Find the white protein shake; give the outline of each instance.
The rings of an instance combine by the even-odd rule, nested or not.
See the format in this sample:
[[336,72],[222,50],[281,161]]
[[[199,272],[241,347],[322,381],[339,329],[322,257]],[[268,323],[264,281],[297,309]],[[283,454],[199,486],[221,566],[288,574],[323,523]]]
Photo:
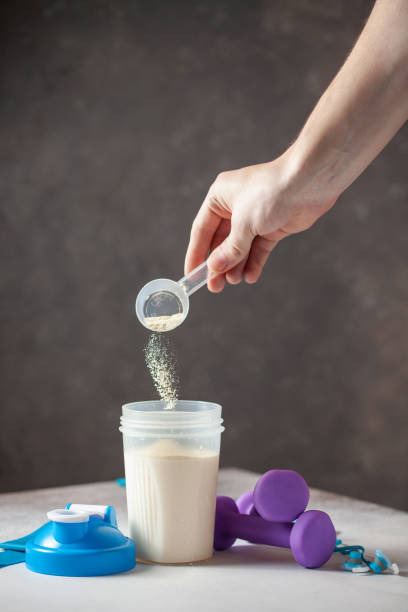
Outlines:
[[190,449],[172,439],[161,439],[144,448],[127,447],[124,454],[125,464],[128,517],[131,538],[135,541],[137,558],[163,563],[178,563],[204,560],[212,556],[213,547],[215,507],[219,454],[208,450]]

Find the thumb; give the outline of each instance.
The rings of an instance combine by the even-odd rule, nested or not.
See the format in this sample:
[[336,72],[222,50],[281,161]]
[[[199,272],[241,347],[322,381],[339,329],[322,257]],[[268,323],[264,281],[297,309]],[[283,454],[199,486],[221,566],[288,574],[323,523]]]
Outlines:
[[236,266],[240,262],[247,258],[250,250],[253,239],[252,233],[246,224],[238,224],[231,221],[231,231],[227,237],[211,254],[208,259],[208,267],[216,273],[224,273]]

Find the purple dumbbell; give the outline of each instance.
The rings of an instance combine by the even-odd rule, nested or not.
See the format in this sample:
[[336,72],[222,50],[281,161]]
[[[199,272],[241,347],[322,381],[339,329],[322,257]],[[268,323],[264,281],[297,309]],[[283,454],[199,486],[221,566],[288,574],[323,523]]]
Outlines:
[[241,514],[258,515],[266,520],[278,522],[290,522],[296,519],[305,509],[309,501],[310,493],[308,486],[302,476],[293,470],[270,470],[263,475],[258,481],[253,492],[249,492],[245,493],[238,498],[236,503]]
[[330,517],[326,513],[316,510],[310,510],[303,513],[299,516],[294,524],[271,522],[257,516],[248,516],[240,514],[237,506],[233,499],[223,496],[217,496],[216,509],[214,543],[214,550],[224,550],[232,546],[237,538],[243,539],[249,542],[287,548],[291,548],[295,560],[301,565],[308,568],[320,567],[328,560],[334,551],[336,540],[336,533]]
[[252,515],[259,516],[255,508],[253,498],[253,491],[248,492],[244,493],[236,499],[236,504],[240,513],[244,515]]

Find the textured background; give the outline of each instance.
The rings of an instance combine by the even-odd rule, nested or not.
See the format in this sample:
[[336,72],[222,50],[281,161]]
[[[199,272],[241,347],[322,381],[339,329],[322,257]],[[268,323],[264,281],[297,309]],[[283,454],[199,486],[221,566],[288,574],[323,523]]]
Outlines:
[[[180,278],[190,225],[211,181],[219,171],[272,159],[289,144],[349,50],[371,8],[371,1],[324,0],[186,2],[98,0],[1,2],[0,54],[2,85],[0,101],[1,199],[1,337],[0,491],[115,478],[123,472],[121,438],[117,429],[122,402],[154,398],[141,353],[148,335],[134,317],[134,299],[141,284],[156,277]],[[263,471],[274,466],[298,469],[312,485],[408,509],[407,456],[408,339],[407,208],[408,131],[405,126],[378,159],[312,230],[280,243],[258,285],[232,287],[214,297],[203,289],[192,298],[189,319],[171,335],[180,365],[184,398],[219,401],[224,407],[225,430],[221,463]]]

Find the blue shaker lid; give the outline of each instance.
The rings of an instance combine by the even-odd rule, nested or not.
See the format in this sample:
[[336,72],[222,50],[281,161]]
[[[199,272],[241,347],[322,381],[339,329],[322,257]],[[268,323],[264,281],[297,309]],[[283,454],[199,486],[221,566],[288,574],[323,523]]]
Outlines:
[[136,563],[135,545],[133,541],[122,534],[117,527],[116,516],[113,506],[99,506],[76,504],[69,504],[63,509],[53,510],[47,513],[49,521],[38,530],[33,538],[26,543],[26,565],[28,569],[39,573],[63,576],[91,576],[112,574],[126,571],[132,569]]

